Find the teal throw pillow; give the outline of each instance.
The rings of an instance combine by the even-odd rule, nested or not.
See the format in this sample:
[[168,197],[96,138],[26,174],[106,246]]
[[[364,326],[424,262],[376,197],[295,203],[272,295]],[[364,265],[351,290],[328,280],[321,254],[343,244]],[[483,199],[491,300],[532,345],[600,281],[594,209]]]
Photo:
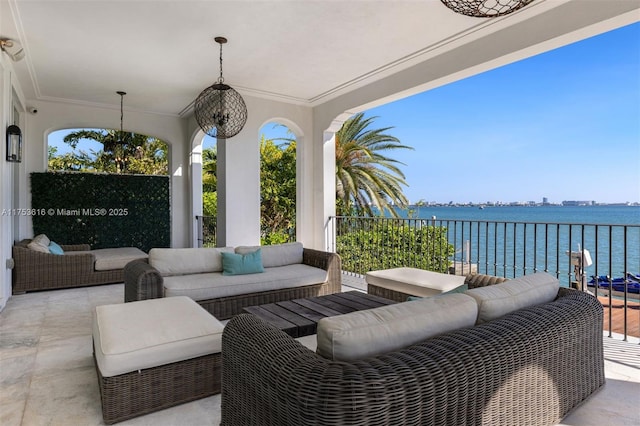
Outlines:
[[[468,284],[464,284],[445,292],[432,297],[442,296],[443,295],[457,293],[463,293],[468,290]],[[423,297],[413,296],[409,296],[406,301],[410,301],[423,299]]]
[[52,241],[51,240],[48,247],[50,253],[56,255],[62,255],[65,253],[64,252],[60,245]]
[[222,275],[228,276],[261,273],[265,271],[262,264],[261,249],[256,250],[256,251],[244,254],[239,254],[228,252],[221,252],[223,270]]

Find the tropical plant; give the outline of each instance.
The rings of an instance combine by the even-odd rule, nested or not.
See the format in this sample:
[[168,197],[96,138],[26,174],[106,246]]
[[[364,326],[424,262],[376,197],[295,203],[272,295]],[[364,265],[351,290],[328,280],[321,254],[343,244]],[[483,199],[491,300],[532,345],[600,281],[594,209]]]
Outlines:
[[260,158],[261,232],[263,239],[271,243],[285,242],[295,238],[296,192],[296,144],[295,140],[279,145],[262,135],[260,142]]
[[414,149],[400,143],[398,138],[385,133],[393,127],[377,129],[369,128],[377,117],[371,117],[365,118],[363,113],[359,113],[347,120],[335,135],[336,163],[336,207],[338,215],[362,215],[375,216],[372,206],[382,215],[386,209],[394,216],[399,216],[393,205],[403,208],[407,205],[408,201],[402,190],[402,186],[407,186],[405,176],[397,165],[404,164],[382,153],[390,150],[405,149]]
[[58,148],[54,146],[48,146],[48,170],[53,171],[90,171],[91,166],[93,161],[90,155],[83,151],[77,152],[78,153],[68,152],[58,156]]
[[212,192],[217,192],[217,148],[215,147],[204,149],[202,153],[202,160],[203,164],[202,168],[203,174],[203,193]]
[[[69,145],[74,151],[60,156],[56,155],[57,151],[55,147],[49,149],[49,170],[76,170],[115,173],[140,174],[155,174],[164,175],[168,174],[168,149],[167,144],[159,139],[140,134],[129,132],[121,133],[117,130],[103,129],[82,129],[71,132],[62,140]],[[103,145],[103,150],[87,152],[82,151],[74,152],[80,142],[87,139],[95,141]]]
[[447,241],[447,227],[425,226],[417,228],[400,223],[396,224],[387,224],[369,229],[364,229],[361,225],[363,219],[352,219],[347,218],[338,223],[339,233],[336,239],[337,243],[336,252],[340,255],[343,270],[364,274],[371,270],[379,270],[400,267],[412,267],[439,272],[447,272],[450,265],[450,259],[454,252],[454,247]]

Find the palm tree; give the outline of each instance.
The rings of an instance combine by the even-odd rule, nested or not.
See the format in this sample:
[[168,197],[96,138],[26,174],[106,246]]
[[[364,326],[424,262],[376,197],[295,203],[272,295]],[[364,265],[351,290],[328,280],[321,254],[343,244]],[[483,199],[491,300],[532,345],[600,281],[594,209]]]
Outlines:
[[203,182],[203,192],[217,192],[217,149],[215,146],[210,148],[205,148],[202,153],[202,160]]
[[377,117],[364,118],[364,113],[359,113],[347,120],[335,135],[336,161],[336,194],[338,214],[347,215],[364,213],[370,216],[374,216],[372,205],[376,207],[381,214],[386,209],[395,217],[399,216],[391,204],[406,208],[408,201],[402,190],[402,185],[407,186],[404,175],[398,166],[402,163],[383,154],[384,151],[400,149],[414,149],[401,143],[397,138],[385,133],[393,127],[372,130],[368,128]]

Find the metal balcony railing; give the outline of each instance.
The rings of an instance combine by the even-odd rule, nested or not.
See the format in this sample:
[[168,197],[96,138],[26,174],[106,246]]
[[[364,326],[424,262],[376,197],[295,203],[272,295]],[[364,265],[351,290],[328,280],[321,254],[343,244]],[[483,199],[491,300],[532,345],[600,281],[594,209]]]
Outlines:
[[[198,247],[216,247],[216,239],[217,225],[215,216],[196,216],[196,224],[198,232],[197,237]],[[271,244],[291,242],[296,241],[296,231],[294,227],[282,232],[275,234],[271,234],[267,236],[265,231],[261,236],[262,244]]]
[[603,303],[606,312],[605,329],[623,334],[626,341],[627,335],[640,337],[640,307],[638,302],[640,287],[640,225],[553,223],[473,221],[468,220],[371,218],[357,217],[331,217],[327,224],[327,249],[340,254],[344,270],[356,274],[364,274],[370,270],[385,269],[404,266],[457,274],[478,273],[502,276],[512,278],[541,271],[555,275],[565,287],[569,286],[593,292]]
[[196,221],[198,233],[197,241],[198,239],[198,247],[216,247],[216,216],[196,216]]

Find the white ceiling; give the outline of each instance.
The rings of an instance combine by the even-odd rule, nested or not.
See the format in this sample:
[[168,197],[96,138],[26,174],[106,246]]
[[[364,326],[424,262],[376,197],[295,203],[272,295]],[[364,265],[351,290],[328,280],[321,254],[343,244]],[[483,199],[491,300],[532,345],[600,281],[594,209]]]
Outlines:
[[429,59],[435,55],[521,22],[569,3],[579,12],[590,13],[616,3],[621,12],[639,10],[640,0],[537,0],[518,13],[495,19],[470,18],[450,11],[439,0],[317,1],[236,1],[148,0],[144,1],[56,0],[1,0],[0,36],[20,39],[27,57],[14,65],[26,99],[60,101],[91,105],[119,105],[118,89],[126,91],[125,105],[129,109],[174,115],[188,114],[193,101],[201,91],[217,79],[219,71],[219,48],[212,38],[221,34],[229,39],[223,50],[225,82],[244,93],[305,105],[316,105]]

